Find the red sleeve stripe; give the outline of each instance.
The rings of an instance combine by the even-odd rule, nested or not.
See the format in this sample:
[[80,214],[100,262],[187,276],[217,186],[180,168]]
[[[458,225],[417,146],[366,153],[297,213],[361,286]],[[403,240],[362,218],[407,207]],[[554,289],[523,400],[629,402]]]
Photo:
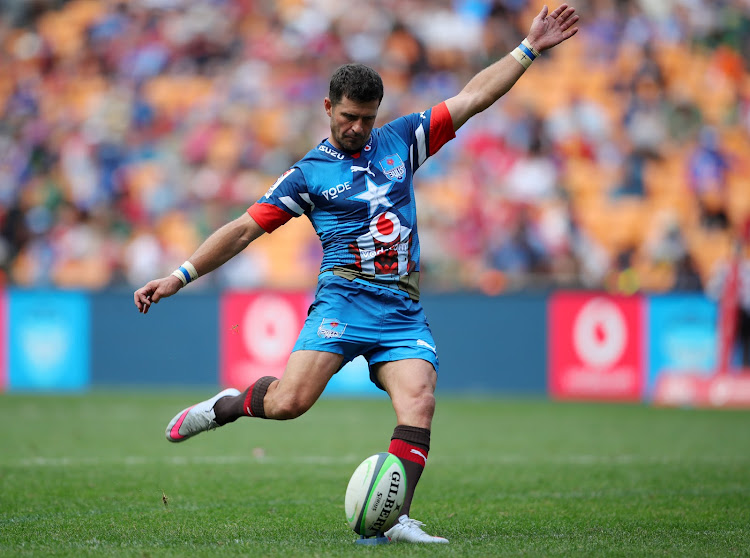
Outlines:
[[284,224],[292,218],[292,215],[272,204],[258,202],[247,209],[248,214],[259,224],[264,231],[270,233],[280,226]]
[[452,118],[445,102],[443,102],[438,105],[434,106],[431,111],[430,128],[429,156],[432,156],[444,145],[455,137],[455,133]]

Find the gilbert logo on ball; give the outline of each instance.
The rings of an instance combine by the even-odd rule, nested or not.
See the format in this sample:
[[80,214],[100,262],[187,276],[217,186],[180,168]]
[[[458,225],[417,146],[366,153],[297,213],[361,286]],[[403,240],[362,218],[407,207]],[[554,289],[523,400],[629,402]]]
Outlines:
[[395,523],[403,506],[406,492],[406,475],[400,459],[392,454],[383,452],[368,457],[355,470],[347,487],[345,499],[345,510],[347,522],[356,533],[367,537],[376,535],[386,531]]

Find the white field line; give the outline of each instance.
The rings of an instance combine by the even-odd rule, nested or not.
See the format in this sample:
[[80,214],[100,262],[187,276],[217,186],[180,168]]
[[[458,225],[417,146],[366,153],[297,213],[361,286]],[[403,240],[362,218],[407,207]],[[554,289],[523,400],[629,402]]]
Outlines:
[[[282,457],[244,455],[246,456],[174,456],[170,457],[138,456],[88,457],[45,457],[23,458],[15,460],[0,460],[0,467],[41,467],[58,468],[96,466],[141,466],[164,465],[171,466],[251,464],[258,465],[287,465],[314,466],[358,463],[363,456],[346,455],[342,456],[312,456]],[[435,456],[430,458],[431,465],[545,465],[574,465],[589,466],[612,465],[669,465],[722,464],[726,465],[750,463],[750,457],[738,456],[702,456],[698,457],[622,455],[616,456],[586,455],[569,455],[542,457],[516,455],[500,455],[496,456]]]

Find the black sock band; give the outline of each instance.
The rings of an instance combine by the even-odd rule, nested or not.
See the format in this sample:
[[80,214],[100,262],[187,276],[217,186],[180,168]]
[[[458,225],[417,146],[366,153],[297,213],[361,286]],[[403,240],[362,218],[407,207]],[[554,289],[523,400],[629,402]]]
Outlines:
[[269,387],[274,381],[278,380],[278,378],[271,376],[266,376],[257,380],[250,389],[245,401],[245,411],[249,413],[251,416],[265,419],[266,417],[264,407],[264,399]]
[[397,425],[394,430],[391,440],[397,439],[402,440],[416,446],[421,447],[429,452],[430,446],[430,437],[431,431],[428,429],[404,425]]

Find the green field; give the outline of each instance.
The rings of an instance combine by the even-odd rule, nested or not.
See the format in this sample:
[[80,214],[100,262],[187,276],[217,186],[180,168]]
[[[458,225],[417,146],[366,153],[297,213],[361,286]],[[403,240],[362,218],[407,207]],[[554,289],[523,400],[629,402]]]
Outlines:
[[344,520],[343,497],[349,475],[364,457],[386,449],[394,423],[388,400],[322,400],[303,418],[283,423],[246,419],[176,446],[164,441],[163,429],[173,414],[196,399],[196,393],[171,394],[110,392],[78,396],[2,395],[0,401],[0,556],[285,556],[750,556],[750,413],[731,411],[691,411],[628,405],[562,404],[543,401],[439,398],[429,462],[417,492],[411,515],[427,523],[426,531],[450,538],[450,545],[359,547]]

